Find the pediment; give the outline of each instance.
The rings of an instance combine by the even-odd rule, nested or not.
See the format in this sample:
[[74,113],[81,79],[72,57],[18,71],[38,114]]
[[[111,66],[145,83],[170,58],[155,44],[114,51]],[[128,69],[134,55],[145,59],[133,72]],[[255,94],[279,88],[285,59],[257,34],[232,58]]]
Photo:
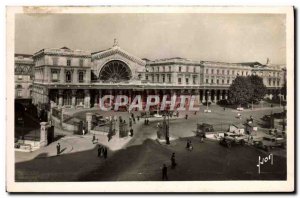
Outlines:
[[106,58],[112,56],[118,55],[124,57],[124,58],[136,63],[143,66],[146,65],[146,62],[143,60],[131,54],[117,46],[115,46],[111,48],[110,49],[94,53],[93,55],[92,53],[92,61]]

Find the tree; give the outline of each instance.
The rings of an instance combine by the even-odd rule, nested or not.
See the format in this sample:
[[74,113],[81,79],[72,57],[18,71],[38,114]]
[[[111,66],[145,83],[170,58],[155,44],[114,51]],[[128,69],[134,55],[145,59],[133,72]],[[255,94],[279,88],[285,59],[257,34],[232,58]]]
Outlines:
[[252,97],[250,98],[251,102],[256,103],[263,99],[267,91],[267,89],[263,82],[263,79],[260,77],[256,75],[250,75],[252,76],[248,76],[249,80],[250,80],[253,91]]
[[254,75],[250,75],[252,76],[239,76],[234,80],[229,89],[229,101],[234,104],[243,105],[248,103],[253,102],[255,103],[260,101],[265,96],[267,89],[265,85],[263,84],[263,80],[261,77]]
[[247,103],[251,101],[251,98],[253,94],[253,90],[251,82],[249,78],[247,77],[242,76],[238,76],[233,82],[230,87],[229,90],[229,101],[234,104],[241,105],[247,104]]

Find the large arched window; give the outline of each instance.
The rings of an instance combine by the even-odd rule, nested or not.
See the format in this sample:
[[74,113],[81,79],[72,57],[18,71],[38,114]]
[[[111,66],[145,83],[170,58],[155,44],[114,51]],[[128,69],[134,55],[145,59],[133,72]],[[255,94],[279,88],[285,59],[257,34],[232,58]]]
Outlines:
[[132,75],[130,68],[124,62],[116,60],[108,62],[104,65],[100,72],[99,78],[101,80],[113,82],[117,82],[130,80],[130,79]]

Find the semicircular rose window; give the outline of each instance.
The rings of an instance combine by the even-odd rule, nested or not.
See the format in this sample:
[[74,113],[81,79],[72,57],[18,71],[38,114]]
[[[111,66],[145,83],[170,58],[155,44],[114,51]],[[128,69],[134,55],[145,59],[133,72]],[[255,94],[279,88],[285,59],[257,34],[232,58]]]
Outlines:
[[101,70],[99,76],[100,80],[108,81],[113,82],[127,81],[130,80],[131,76],[132,76],[130,68],[124,62],[115,60],[113,61],[111,61],[105,64]]

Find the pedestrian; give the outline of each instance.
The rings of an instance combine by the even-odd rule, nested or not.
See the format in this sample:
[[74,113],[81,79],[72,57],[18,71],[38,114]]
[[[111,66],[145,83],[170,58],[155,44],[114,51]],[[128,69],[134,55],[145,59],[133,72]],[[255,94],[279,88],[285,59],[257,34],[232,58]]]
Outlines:
[[177,110],[176,115],[176,117],[179,117],[179,112]]
[[192,151],[193,150],[193,146],[191,140],[189,143],[189,151]]
[[61,154],[60,153],[60,143],[58,143],[56,147],[57,149],[57,155]]
[[130,135],[132,138],[133,134],[133,129],[131,127],[130,131]]
[[194,114],[195,116],[197,113],[197,111],[195,111]]
[[163,165],[162,172],[162,178],[163,182],[165,179],[167,181],[168,180],[167,171],[167,167],[164,163]]
[[107,149],[108,148],[104,147],[104,152],[103,153],[104,159],[107,159]]
[[138,114],[137,119],[138,122],[140,120],[140,116]]
[[85,135],[85,129],[83,127],[82,131],[82,135]]
[[190,145],[189,139],[188,141],[187,139],[186,149],[189,149]]
[[185,118],[186,119],[188,119],[188,115],[186,113]]
[[171,164],[172,168],[175,168],[177,164],[176,165],[175,157],[175,153],[173,153],[171,159]]
[[224,106],[223,108],[224,112],[226,109]]
[[97,156],[100,157],[102,156],[102,146],[100,145],[99,144],[98,148],[97,152],[98,150],[97,154],[98,152]]
[[95,134],[93,134],[92,143],[93,141],[93,144],[96,139]]

